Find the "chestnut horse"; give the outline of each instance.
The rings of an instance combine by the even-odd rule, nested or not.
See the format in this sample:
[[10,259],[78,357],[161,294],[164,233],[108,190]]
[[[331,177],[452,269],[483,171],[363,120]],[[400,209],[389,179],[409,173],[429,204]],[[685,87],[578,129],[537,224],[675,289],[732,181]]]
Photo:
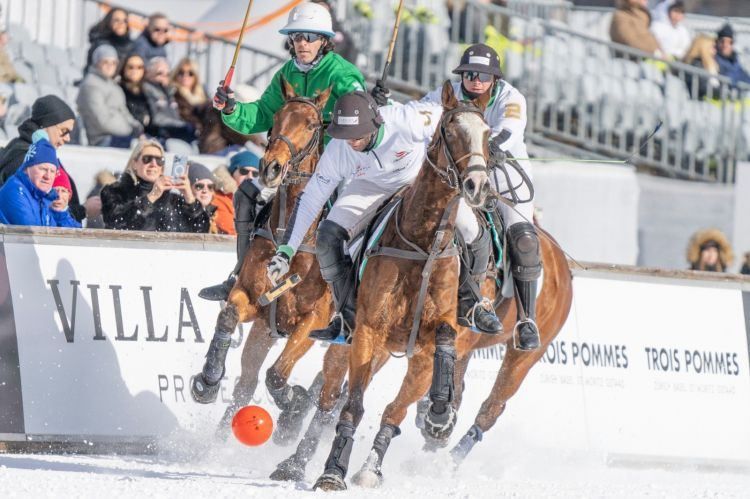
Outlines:
[[[241,375],[233,393],[233,399],[220,423],[219,434],[225,434],[235,411],[249,402],[257,386],[259,371],[277,337],[269,334],[272,329],[287,332],[288,338],[282,353],[266,374],[266,384],[273,399],[282,410],[274,437],[287,430],[296,436],[305,414],[313,405],[304,387],[287,385],[287,381],[295,364],[315,343],[306,336],[311,330],[326,326],[332,313],[332,297],[327,285],[322,279],[314,252],[315,224],[306,237],[300,252],[292,262],[290,272],[298,274],[303,280],[298,286],[278,299],[275,312],[271,310],[273,305],[261,307],[258,298],[272,287],[266,276],[266,266],[276,252],[276,237],[289,221],[297,200],[315,169],[323,147],[323,121],[321,112],[330,96],[330,88],[313,99],[298,97],[291,86],[282,78],[284,105],[274,116],[273,133],[260,165],[262,180],[266,187],[279,188],[270,213],[268,230],[257,232],[245,258],[236,282],[217,320],[216,331],[234,331],[238,323],[254,321],[242,352]],[[202,372],[194,377],[191,392],[196,402],[211,403],[216,399],[219,383],[202,394],[195,386],[202,381]]]
[[458,202],[462,197],[471,207],[483,206],[490,191],[487,161],[489,128],[484,121],[482,114],[488,100],[487,94],[471,103],[458,103],[449,81],[445,83],[442,94],[443,113],[421,169],[413,184],[405,191],[402,204],[388,223],[380,239],[380,248],[394,248],[404,254],[417,253],[422,259],[396,257],[383,254],[370,258],[361,280],[357,302],[356,325],[350,350],[348,396],[340,416],[333,445],[323,473],[313,488],[326,490],[343,490],[355,431],[364,413],[363,396],[375,372],[393,352],[407,352],[409,357],[406,375],[397,398],[384,410],[383,419],[394,432],[405,416],[407,408],[429,389],[433,361],[438,362],[442,355],[442,343],[455,341],[459,265],[457,249],[454,244],[454,224]]

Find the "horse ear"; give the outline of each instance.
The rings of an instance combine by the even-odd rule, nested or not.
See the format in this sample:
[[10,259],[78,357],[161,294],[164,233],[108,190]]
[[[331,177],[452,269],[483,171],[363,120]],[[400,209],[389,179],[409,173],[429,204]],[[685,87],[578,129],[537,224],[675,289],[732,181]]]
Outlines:
[[330,96],[332,92],[333,85],[331,85],[316,96],[315,101],[316,106],[320,109],[324,109]]
[[281,79],[282,95],[285,101],[287,101],[292,98],[296,97],[296,94],[291,84],[287,82],[287,80],[282,76],[279,78]]
[[492,96],[493,92],[493,88],[491,88],[473,100],[474,105],[475,105],[483,112],[484,112]]
[[458,102],[454,92],[452,83],[448,79],[444,83],[442,91],[442,101],[443,107],[447,110],[453,109],[458,106]]

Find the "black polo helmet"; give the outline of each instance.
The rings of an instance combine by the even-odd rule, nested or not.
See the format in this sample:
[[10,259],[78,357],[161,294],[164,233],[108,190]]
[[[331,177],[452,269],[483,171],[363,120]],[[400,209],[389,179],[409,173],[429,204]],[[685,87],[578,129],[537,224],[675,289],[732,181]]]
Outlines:
[[376,103],[369,93],[361,91],[355,91],[339,97],[333,109],[332,120],[326,131],[334,139],[351,140],[365,137],[378,131],[383,122]]
[[487,45],[483,44],[476,44],[467,48],[462,55],[460,63],[453,71],[454,74],[462,74],[463,72],[472,71],[493,75],[499,78],[503,78],[503,74],[500,67],[500,60],[496,51]]

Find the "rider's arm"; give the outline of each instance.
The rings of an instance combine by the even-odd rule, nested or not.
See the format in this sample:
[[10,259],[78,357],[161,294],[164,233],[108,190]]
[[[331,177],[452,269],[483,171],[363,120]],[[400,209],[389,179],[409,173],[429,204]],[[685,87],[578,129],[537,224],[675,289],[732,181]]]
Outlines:
[[420,99],[420,103],[441,105],[442,101],[442,87],[437,87],[439,88],[435,89],[428,93]]
[[248,103],[242,103],[238,102],[233,113],[228,115],[222,113],[222,120],[229,127],[239,133],[244,134],[249,134],[267,131],[272,127],[274,114],[283,106],[284,100],[281,91],[281,69],[274,76],[269,86],[257,101]]
[[408,132],[414,142],[430,142],[439,123],[442,112],[442,106],[418,101],[411,101],[405,104],[394,103],[386,107],[380,108],[380,111],[388,123],[394,123]]
[[341,166],[346,161],[344,154],[344,147],[348,147],[344,141],[332,140],[319,160],[316,171],[305,187],[297,203],[289,225],[284,235],[283,246],[289,247],[289,251],[293,254],[297,251],[309,229],[340,182],[344,177]]
[[491,138],[498,136],[503,136],[502,142],[498,145],[502,151],[509,151],[519,144],[523,143],[527,121],[526,106],[526,100],[520,92],[514,91],[507,99],[503,107],[501,116],[493,117],[492,123],[489,123],[491,130],[490,134]]

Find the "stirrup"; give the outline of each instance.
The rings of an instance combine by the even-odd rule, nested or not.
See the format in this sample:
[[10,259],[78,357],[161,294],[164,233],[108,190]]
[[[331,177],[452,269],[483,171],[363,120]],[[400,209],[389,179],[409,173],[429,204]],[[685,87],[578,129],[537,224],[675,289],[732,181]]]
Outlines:
[[342,345],[350,345],[352,341],[353,336],[353,332],[348,326],[346,321],[343,317],[343,314],[339,313],[333,317],[339,317],[341,321],[341,327],[339,333],[337,337],[330,341],[331,344]]
[[[535,321],[531,319],[528,318],[518,321],[514,327],[513,334],[513,345],[516,350],[523,351],[533,351],[541,347],[541,338],[539,329]],[[519,342],[519,328],[524,324],[532,324],[537,334],[539,346],[531,349],[527,348],[521,348]]]

